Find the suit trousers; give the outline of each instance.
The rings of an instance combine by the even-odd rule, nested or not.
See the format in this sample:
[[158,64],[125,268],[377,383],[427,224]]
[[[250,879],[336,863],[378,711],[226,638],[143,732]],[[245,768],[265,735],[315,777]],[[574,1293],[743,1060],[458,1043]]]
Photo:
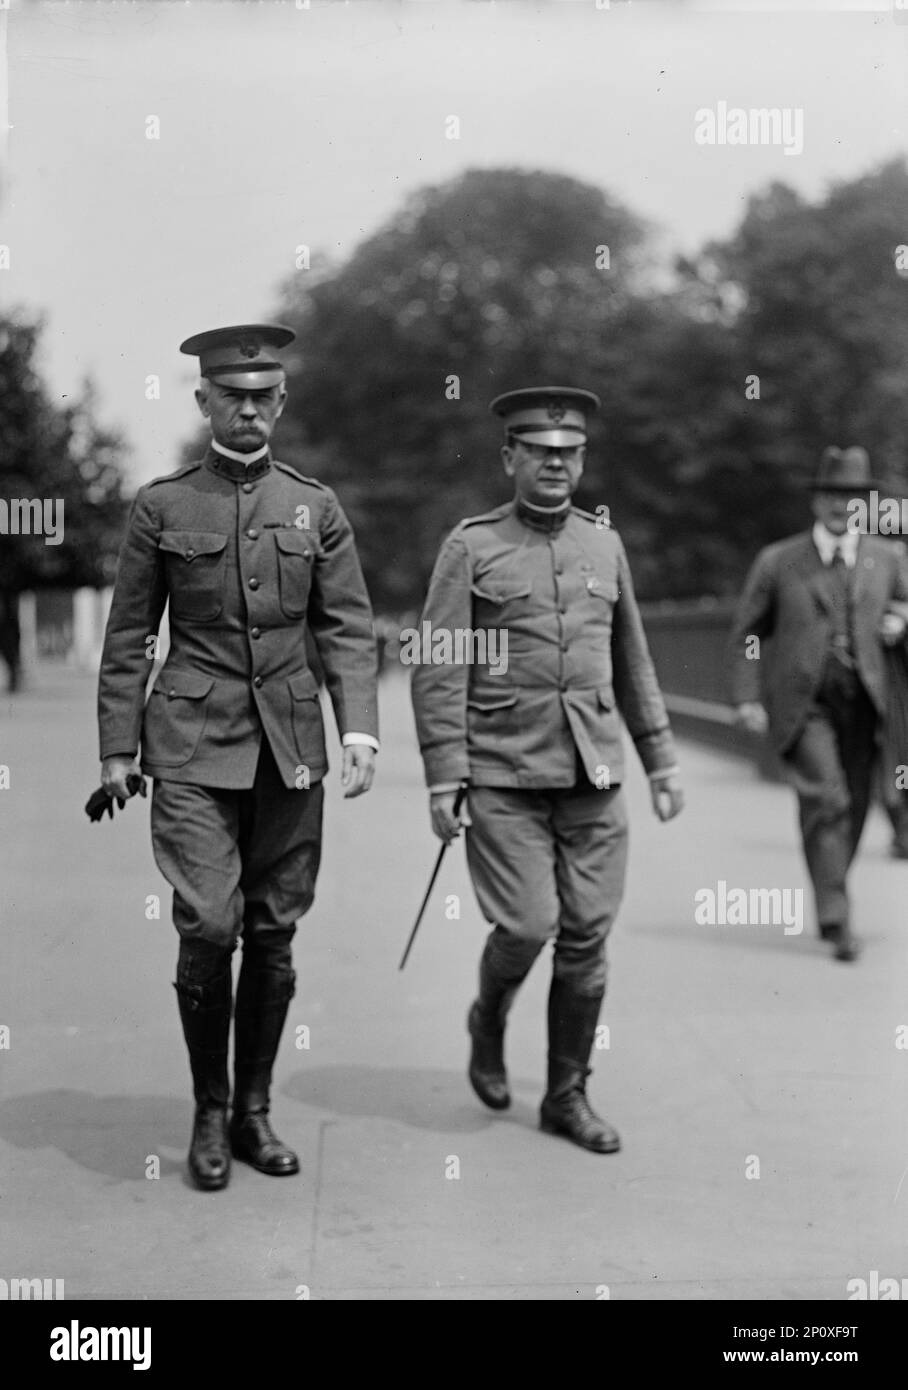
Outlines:
[[621,786],[599,791],[583,777],[575,787],[562,790],[521,790],[510,788],[474,787],[469,790],[469,812],[472,823],[466,830],[467,862],[479,904],[487,921],[524,940],[541,943],[554,937],[553,977],[569,981],[578,993],[601,996],[606,984],[606,940],[623,896],[627,855],[628,823]]
[[296,922],[312,905],[321,854],[323,791],[321,780],[304,789],[288,789],[283,782],[267,739],[263,734],[253,787],[240,790],[215,788],[161,779],[154,780],[151,811],[152,846],[159,869],[173,888],[173,921],[183,944],[203,942],[232,952],[242,932],[245,957],[258,946],[261,952],[283,957],[289,969],[290,945]]
[[819,692],[812,703],[804,729],[783,759],[798,796],[800,824],[804,853],[814,890],[819,925],[849,925],[849,906],[846,877],[860,840],[871,798],[876,747],[877,713],[857,674],[830,655]]

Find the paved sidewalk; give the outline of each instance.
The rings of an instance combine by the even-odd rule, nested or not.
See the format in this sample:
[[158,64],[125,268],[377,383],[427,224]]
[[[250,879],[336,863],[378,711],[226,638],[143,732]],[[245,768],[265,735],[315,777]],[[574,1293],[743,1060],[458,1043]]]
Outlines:
[[[10,766],[10,789],[0,790],[0,1024],[10,1028],[10,1049],[0,1051],[0,1278],[64,1278],[67,1298],[364,1299],[597,1299],[728,1299],[844,1299],[849,1278],[908,1276],[908,1052],[896,1048],[896,1028],[908,1024],[908,865],[887,859],[888,824],[874,812],[853,879],[866,955],[854,967],[833,962],[814,939],[808,893],[804,934],[786,936],[781,927],[696,926],[693,894],[707,886],[805,888],[790,791],[760,782],[744,764],[684,745],[688,810],[668,827],[653,818],[642,773],[634,766],[628,786],[632,831],[628,894],[611,944],[610,1047],[597,1054],[591,1097],[623,1133],[623,1152],[593,1157],[535,1128],[543,1070],[547,958],[538,964],[513,1012],[508,1048],[516,1105],[502,1116],[484,1111],[466,1084],[464,1020],[484,931],[457,846],[448,859],[406,972],[396,967],[434,856],[404,680],[395,672],[382,686],[383,746],[378,784],[368,797],[344,804],[331,771],[321,889],[296,938],[298,988],[278,1062],[275,1126],[301,1153],[303,1175],[277,1182],[238,1164],[227,1191],[202,1195],[183,1176],[191,1118],[189,1079],[172,986],[176,941],[166,887],[150,855],[147,802],[92,827],[81,807],[97,780],[93,678],[47,666],[37,691],[0,702],[0,763]],[[460,895],[460,921],[445,917],[448,894]],[[160,897],[160,920],[145,915],[152,895]],[[308,1029],[308,1049],[293,1046],[297,1028]]]

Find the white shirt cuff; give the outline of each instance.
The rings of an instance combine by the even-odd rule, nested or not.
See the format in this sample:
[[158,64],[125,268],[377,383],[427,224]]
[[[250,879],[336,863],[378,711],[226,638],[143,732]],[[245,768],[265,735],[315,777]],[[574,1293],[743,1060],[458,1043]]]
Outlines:
[[462,783],[459,782],[446,782],[448,783],[434,784],[428,788],[430,795],[443,794],[457,791]]
[[380,748],[379,741],[371,735],[355,732],[350,732],[342,735],[342,746],[365,745],[370,747],[377,752]]
[[680,773],[680,768],[677,764],[667,768],[659,769],[648,774],[649,780],[659,780]]

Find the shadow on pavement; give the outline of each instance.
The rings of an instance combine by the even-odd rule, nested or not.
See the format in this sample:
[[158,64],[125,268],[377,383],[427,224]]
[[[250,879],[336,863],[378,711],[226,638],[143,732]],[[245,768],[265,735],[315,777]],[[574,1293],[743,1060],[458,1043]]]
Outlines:
[[188,1101],[165,1096],[98,1096],[82,1091],[58,1090],[11,1097],[0,1103],[0,1137],[20,1149],[55,1148],[82,1167],[118,1180],[145,1179],[146,1159],[153,1154],[159,1158],[161,1177],[183,1170],[192,1123],[192,1108]]
[[280,1088],[283,1094],[297,1101],[320,1108],[337,1116],[387,1119],[419,1129],[443,1133],[481,1132],[493,1123],[509,1122],[535,1126],[537,1117],[534,1109],[516,1100],[508,1111],[496,1113],[487,1110],[473,1097],[464,1073],[437,1069],[367,1067],[338,1065],[298,1071]]

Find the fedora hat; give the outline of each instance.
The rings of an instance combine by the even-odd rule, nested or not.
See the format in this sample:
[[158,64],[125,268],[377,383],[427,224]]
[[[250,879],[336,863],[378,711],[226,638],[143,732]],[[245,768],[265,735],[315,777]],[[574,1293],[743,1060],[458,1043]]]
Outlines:
[[870,459],[867,450],[860,446],[852,446],[842,449],[831,445],[823,451],[816,474],[809,486],[812,491],[869,492],[879,485],[871,475]]

